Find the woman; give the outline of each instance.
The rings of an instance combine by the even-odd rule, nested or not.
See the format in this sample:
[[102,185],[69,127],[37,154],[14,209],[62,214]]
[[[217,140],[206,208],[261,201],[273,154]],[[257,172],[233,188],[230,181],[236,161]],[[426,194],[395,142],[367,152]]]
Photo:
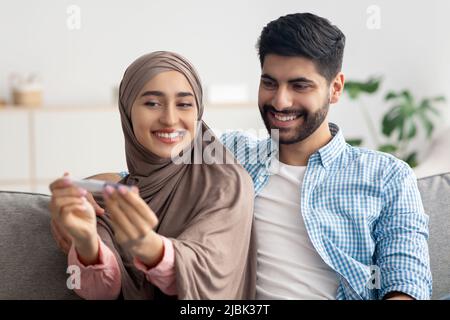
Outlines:
[[[198,75],[190,63],[178,54],[167,52],[156,52],[140,57],[127,68],[120,86],[119,106],[125,141],[126,156],[129,174],[119,182],[133,188],[106,188],[102,198],[95,198],[107,212],[97,218],[93,206],[86,200],[87,192],[74,187],[67,178],[58,179],[49,186],[53,194],[50,207],[54,223],[70,235],[71,247],[68,257],[69,265],[78,265],[81,269],[81,288],[75,291],[83,298],[115,299],[121,296],[126,299],[153,299],[175,296],[179,299],[253,299],[255,284],[255,253],[251,239],[253,200],[252,180],[215,137],[204,142],[203,136],[209,129],[201,120],[203,112],[202,89]],[[188,164],[185,160],[193,160],[199,147],[221,151],[209,154],[206,163]]]

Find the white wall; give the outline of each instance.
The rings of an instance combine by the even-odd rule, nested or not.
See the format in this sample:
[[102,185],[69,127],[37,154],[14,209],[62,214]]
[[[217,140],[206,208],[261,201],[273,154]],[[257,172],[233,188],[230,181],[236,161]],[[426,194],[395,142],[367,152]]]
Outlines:
[[[184,54],[197,66],[206,88],[212,84],[242,83],[248,86],[251,100],[255,102],[260,71],[255,46],[257,38],[263,26],[271,20],[288,13],[309,11],[326,17],[339,26],[348,37],[343,69],[348,78],[365,79],[370,75],[383,75],[385,80],[382,90],[410,88],[419,97],[445,94],[450,100],[450,20],[447,16],[450,11],[450,1],[432,0],[416,2],[401,0],[392,1],[382,0],[377,1],[355,0],[331,1],[322,0],[310,1],[288,0],[270,1],[244,0],[212,1],[203,0],[171,1],[158,0],[148,1],[65,0],[11,1],[0,0],[0,96],[9,96],[8,75],[14,72],[38,72],[44,79],[46,105],[109,104],[112,99],[112,87],[118,84],[125,68],[139,55],[155,50],[173,50]],[[358,107],[344,100],[332,108],[331,119],[341,125],[347,137],[368,135]],[[69,30],[66,25],[67,16],[66,9],[71,3],[81,7],[81,30]],[[369,5],[378,5],[381,10],[381,30],[369,30],[366,25],[368,15],[366,11]],[[367,104],[376,123],[387,107],[379,94],[378,98],[368,99]],[[441,128],[450,123],[449,103],[446,103]],[[249,126],[253,125],[255,119],[250,119]]]

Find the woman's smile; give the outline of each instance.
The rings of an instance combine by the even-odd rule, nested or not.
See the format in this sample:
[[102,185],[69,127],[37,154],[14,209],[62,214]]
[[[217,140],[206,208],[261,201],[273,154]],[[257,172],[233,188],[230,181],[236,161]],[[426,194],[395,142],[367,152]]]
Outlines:
[[167,144],[175,144],[181,141],[182,141],[186,134],[186,130],[182,129],[178,129],[166,128],[165,129],[161,129],[157,130],[151,132],[153,137],[157,139],[161,142]]

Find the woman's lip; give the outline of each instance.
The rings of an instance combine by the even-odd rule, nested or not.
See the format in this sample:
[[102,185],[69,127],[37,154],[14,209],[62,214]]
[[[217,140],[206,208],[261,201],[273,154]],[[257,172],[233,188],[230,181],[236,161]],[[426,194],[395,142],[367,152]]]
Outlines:
[[182,136],[178,136],[175,138],[167,138],[159,136],[155,134],[153,136],[159,140],[160,141],[166,144],[175,144],[181,141],[183,138]]
[[183,131],[185,130],[180,130],[171,128],[167,128],[165,129],[161,129],[152,131],[152,133],[172,133],[178,131]]
[[[174,144],[178,143],[182,141],[185,135],[186,131],[184,130],[173,130],[169,131],[165,130],[160,130],[156,131],[152,131],[152,135],[160,141],[166,144]],[[179,132],[179,134],[174,137],[163,137],[158,134],[170,134],[175,132]]]
[[301,115],[297,118],[292,120],[286,121],[282,121],[277,119],[272,112],[268,112],[270,120],[271,123],[276,127],[282,128],[283,127],[288,127],[292,126],[295,122],[301,119],[303,119],[303,115]]

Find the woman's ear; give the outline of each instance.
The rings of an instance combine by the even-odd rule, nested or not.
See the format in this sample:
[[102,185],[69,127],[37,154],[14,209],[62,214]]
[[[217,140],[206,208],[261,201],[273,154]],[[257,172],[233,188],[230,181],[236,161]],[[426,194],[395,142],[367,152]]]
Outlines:
[[328,103],[333,104],[338,102],[340,97],[342,94],[344,88],[345,78],[344,74],[340,71],[336,76],[332,82],[330,86],[330,99]]

